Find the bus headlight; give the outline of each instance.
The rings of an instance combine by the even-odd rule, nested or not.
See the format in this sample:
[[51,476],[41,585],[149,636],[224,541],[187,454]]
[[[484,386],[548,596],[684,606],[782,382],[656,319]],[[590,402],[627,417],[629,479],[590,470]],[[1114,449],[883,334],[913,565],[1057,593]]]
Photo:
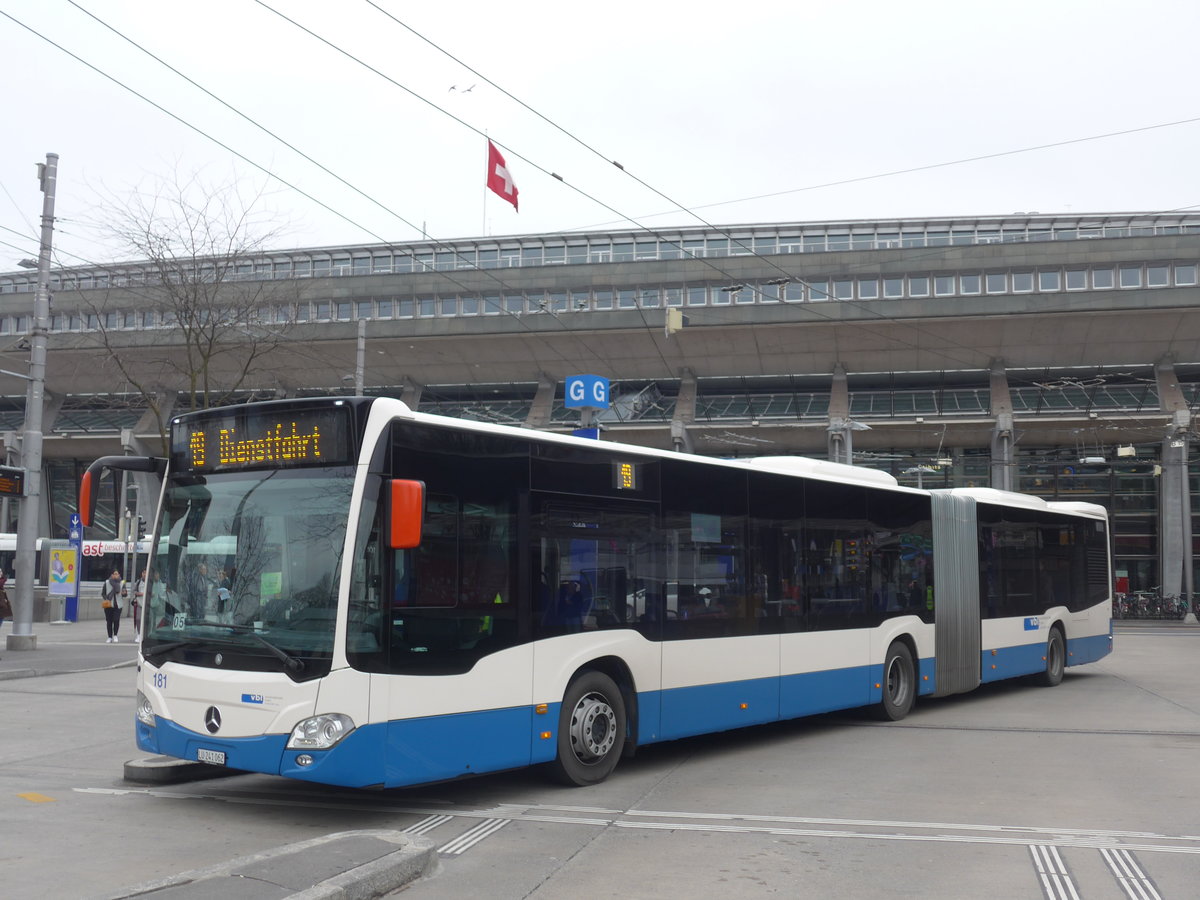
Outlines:
[[299,722],[292,731],[287,744],[287,749],[308,750],[320,750],[329,749],[353,731],[356,727],[349,716],[334,713],[315,716]]
[[138,690],[136,696],[136,717],[138,721],[148,726],[154,727],[156,723],[154,712],[150,702],[147,697],[142,691]]

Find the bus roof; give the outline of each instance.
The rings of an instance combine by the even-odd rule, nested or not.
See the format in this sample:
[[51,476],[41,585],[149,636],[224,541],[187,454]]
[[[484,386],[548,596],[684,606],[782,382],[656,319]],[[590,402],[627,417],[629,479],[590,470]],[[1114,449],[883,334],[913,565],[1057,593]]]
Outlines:
[[988,488],[977,487],[973,488],[954,488],[939,492],[962,496],[974,497],[977,501],[1007,506],[1067,513],[1105,519],[1107,518],[1107,511],[1102,505],[1079,501],[1047,501],[1037,496]]

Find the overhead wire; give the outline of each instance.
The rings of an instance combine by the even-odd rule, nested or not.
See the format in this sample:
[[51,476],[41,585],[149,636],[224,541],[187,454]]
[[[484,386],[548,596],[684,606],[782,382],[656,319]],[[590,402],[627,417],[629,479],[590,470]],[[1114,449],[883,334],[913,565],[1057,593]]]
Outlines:
[[[398,81],[330,40],[261,0],[253,0],[260,6],[309,35],[320,42],[382,78],[389,83],[478,135],[492,141],[497,146],[506,150],[514,157],[527,163],[540,172],[554,178],[578,194],[617,215],[623,215],[620,211],[523,155],[508,145],[491,139],[486,132],[474,126]],[[654,347],[667,372],[673,377],[675,373],[655,340]],[[651,328],[645,317],[644,312],[639,305],[638,312],[645,328]]]
[[[0,14],[4,16],[142,100],[261,171],[265,174],[375,238],[382,244],[392,246],[391,242],[335,209],[302,190],[290,182],[132,88],[4,11],[0,9]],[[130,42],[189,82],[263,130],[271,136],[350,187],[351,185],[302,152],[238,111],[134,42]],[[506,309],[502,304],[499,311],[518,320],[526,330],[533,334],[538,333],[525,322],[521,322],[521,316]],[[72,0],[68,1],[101,24],[123,37],[120,33]],[[480,269],[483,273],[494,280],[505,290],[513,290],[489,270]],[[465,291],[466,287],[452,277],[441,273],[444,278]],[[569,361],[557,348],[547,345],[550,350],[564,362]],[[405,219],[389,209],[383,208],[411,227],[415,227]],[[591,346],[587,349],[602,362]],[[434,245],[446,245],[440,241],[435,241]]]
[[[431,47],[468,71],[600,159],[613,164],[624,174],[673,205],[679,210],[694,217],[707,228],[723,235],[735,245],[748,252],[739,255],[754,257],[773,269],[788,280],[811,290],[811,284],[799,274],[788,270],[755,251],[735,237],[731,229],[713,224],[698,214],[695,210],[742,201],[729,201],[692,207],[686,207],[642,179],[607,154],[601,152],[573,133],[566,129],[495,82],[486,74],[470,65],[379,5],[375,0],[364,0],[365,3]],[[1186,124],[1200,122],[1200,117],[1193,117],[1172,122],[1121,130],[1103,134],[1052,142],[1030,147],[1009,150],[967,158],[881,173],[769,194],[754,199],[761,199],[824,187],[841,185],[927,170],[1080,143]],[[868,313],[877,320],[889,321],[896,325],[915,327],[911,322],[883,314],[876,307],[867,305],[864,301],[837,299],[837,304],[854,306]],[[659,232],[631,217],[623,217],[619,222],[630,222],[661,240],[664,236]],[[732,282],[739,279],[704,257],[703,262]],[[970,365],[969,360],[959,359],[942,349],[930,351],[938,354],[951,361],[964,365]],[[873,332],[889,340],[915,348],[919,345],[892,335]],[[833,316],[804,304],[814,317],[834,320]],[[973,354],[974,349],[961,344],[951,343],[960,349]],[[790,302],[784,299],[784,286],[780,285],[780,302],[786,304]],[[757,333],[752,329],[752,335],[758,348]],[[255,0],[261,5],[271,10],[262,0]],[[531,161],[514,152],[517,157],[527,162]],[[558,180],[567,183],[554,173],[549,173]],[[417,97],[419,95],[407,88],[402,88]],[[440,111],[444,111],[435,104],[425,101]],[[462,124],[461,120],[451,114],[445,113]],[[933,251],[927,255],[940,255],[940,251]],[[687,254],[683,247],[676,245],[681,252]],[[354,56],[349,57],[366,66]],[[540,171],[547,172],[545,168],[537,166]],[[761,288],[754,289],[761,295]],[[674,243],[668,238],[668,243]]]
[[[174,114],[150,100],[143,95],[125,85],[83,60],[79,57],[52,41],[5,13],[4,15],[16,22],[53,45],[67,53],[85,65],[103,75],[137,96],[179,121],[197,131],[212,141],[250,164],[263,171],[270,177],[280,181],[281,183],[320,205],[324,208],[338,215],[347,221],[361,228],[374,237],[379,238],[382,243],[390,244],[379,236],[340,213],[303,191],[286,181],[282,179],[262,166],[258,164],[229,147],[225,144],[193,126]],[[1186,119],[1171,123],[1165,123],[1155,126],[1147,126],[1143,128],[1129,129],[1123,131],[1110,133],[1106,135],[1100,135],[1043,145],[1038,147],[1007,151],[975,157],[968,160],[962,160],[930,165],[906,170],[900,170],[890,173],[882,173],[870,176],[865,176],[855,179],[850,179],[840,182],[831,182],[830,185],[847,183],[874,178],[884,177],[891,174],[901,174],[912,171],[919,171],[925,169],[936,168],[943,165],[949,165],[1007,155],[1022,152],[1067,144],[1076,143],[1086,140],[1091,140],[1103,137],[1113,136],[1141,131],[1149,130],[1153,128],[1164,127],[1196,121],[1200,121],[1200,119]],[[399,88],[406,91],[415,97],[432,106],[439,111],[455,120],[466,127],[479,133],[479,131],[462,120],[445,110],[408,88],[369,65],[316,33],[279,12],[260,0],[255,0],[263,7],[290,22],[331,47],[340,52],[384,78]],[[157,57],[142,48],[134,42],[130,41],[133,44],[161,63],[187,80],[199,89],[203,91],[229,108],[265,131],[271,136],[302,156],[309,161],[321,168],[329,174],[359,193],[371,200],[386,210],[411,227],[416,227],[399,215],[390,210],[385,207],[376,200],[370,197],[314,160],[292,145],[247,117],[222,100],[193,81]],[[608,161],[606,156],[593,149],[576,137],[558,126],[517,98],[498,86],[485,76],[473,69],[467,66],[468,69],[491,84],[524,107],[556,127],[565,134],[567,134],[583,146],[586,147],[598,156]],[[903,325],[910,327],[914,327],[909,320],[899,320],[894,317],[880,314],[878,310],[863,303],[863,301],[843,300],[837,300],[839,304],[844,305],[848,302],[852,305],[860,307],[865,311],[869,311],[876,320],[890,321],[894,324]],[[805,280],[796,273],[787,271],[765,257],[752,251],[747,254],[756,258],[768,265],[787,277],[789,281],[794,281],[801,284],[806,284]],[[367,3],[410,31],[415,35],[445,53],[441,48],[390,14],[383,10],[370,0],[366,0]],[[562,178],[548,171],[505,145],[501,144],[515,156],[520,159],[529,163],[543,173],[550,174],[557,179],[565,184],[567,184]],[[573,189],[580,193],[584,196],[603,207],[619,215],[622,215],[619,211],[593,197],[575,186],[568,184]],[[957,359],[944,348],[940,350],[929,350],[946,358],[964,365],[969,366],[974,364],[968,360]],[[670,244],[670,239],[654,230],[642,225],[632,218],[626,217],[620,221],[633,222],[639,228],[662,239],[666,239]],[[736,278],[707,258],[703,258],[703,262],[710,268],[731,280],[736,280]],[[831,315],[824,313],[817,309],[813,309],[809,304],[804,304],[801,308],[808,309],[810,314],[815,318],[833,319]],[[125,37],[81,6],[73,0],[67,0],[79,9],[122,37]],[[674,203],[674,201],[634,175],[626,171],[626,174],[634,178],[638,182],[670,202]],[[446,280],[464,290],[466,290],[465,286],[458,282],[452,277],[445,274],[441,273]],[[644,312],[639,304],[638,309],[645,327],[651,327],[645,320]],[[725,230],[706,222],[705,224],[711,229],[720,233],[726,231]],[[790,193],[794,191],[785,191],[761,196],[765,197],[776,196],[782,194]],[[960,344],[956,345],[961,349],[974,353],[973,349]],[[670,368],[662,354],[661,349],[659,349],[659,355],[665,365]],[[449,246],[444,242],[440,241],[434,241],[435,245]],[[610,161],[624,172],[624,167],[614,161]],[[900,343],[906,343],[910,346],[916,347],[917,345],[900,339]],[[455,57],[447,53],[453,59],[460,64],[466,65]],[[891,340],[896,341],[896,337],[893,335],[886,336]],[[695,215],[692,211],[679,206],[679,208]],[[795,301],[789,301],[783,298],[782,303],[792,303]],[[490,274],[490,270],[481,269],[479,270]],[[502,286],[507,287],[502,281],[496,279]],[[804,190],[819,186],[810,186],[810,188],[795,189],[798,190]],[[696,215],[696,218],[703,222],[703,218]],[[747,286],[742,286],[752,290],[758,290]],[[508,312],[502,304],[502,311]],[[710,206],[717,205],[723,204],[710,204]],[[737,202],[735,201],[723,201],[726,202]],[[736,242],[741,246],[746,246]],[[696,257],[690,257],[696,259]]]

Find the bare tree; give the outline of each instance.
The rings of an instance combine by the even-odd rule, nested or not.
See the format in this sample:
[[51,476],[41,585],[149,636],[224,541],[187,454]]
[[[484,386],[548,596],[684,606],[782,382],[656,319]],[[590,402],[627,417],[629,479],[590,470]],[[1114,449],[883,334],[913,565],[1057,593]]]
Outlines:
[[[107,191],[96,227],[133,262],[111,266],[108,291],[88,303],[104,351],[129,386],[141,396],[157,420],[161,437],[166,440],[164,392],[183,393],[191,410],[221,405],[248,391],[265,387],[265,361],[284,339],[291,318],[276,311],[293,307],[299,293],[296,280],[273,280],[259,269],[264,249],[279,240],[281,232],[262,211],[262,191],[247,192],[234,180],[215,185],[196,177],[162,182],[150,193],[138,190],[120,196]],[[125,315],[134,315],[137,332],[131,335]],[[148,312],[156,327],[142,330]]]

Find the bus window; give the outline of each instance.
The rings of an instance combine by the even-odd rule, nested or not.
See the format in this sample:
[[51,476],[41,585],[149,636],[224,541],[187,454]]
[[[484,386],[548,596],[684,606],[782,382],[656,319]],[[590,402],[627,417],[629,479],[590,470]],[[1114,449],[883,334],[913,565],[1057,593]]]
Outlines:
[[421,542],[417,548],[383,551],[390,555],[389,572],[391,585],[390,628],[384,639],[390,648],[389,671],[401,672],[451,673],[467,671],[482,655],[517,642],[517,605],[510,561],[514,551],[513,516],[508,501],[475,499],[432,490],[427,493]]
[[535,568],[534,627],[538,637],[635,626],[649,635],[656,635],[661,615],[656,592],[647,581],[652,562],[653,516],[638,504],[618,505],[608,503],[578,508],[547,503],[532,521],[532,557]]

